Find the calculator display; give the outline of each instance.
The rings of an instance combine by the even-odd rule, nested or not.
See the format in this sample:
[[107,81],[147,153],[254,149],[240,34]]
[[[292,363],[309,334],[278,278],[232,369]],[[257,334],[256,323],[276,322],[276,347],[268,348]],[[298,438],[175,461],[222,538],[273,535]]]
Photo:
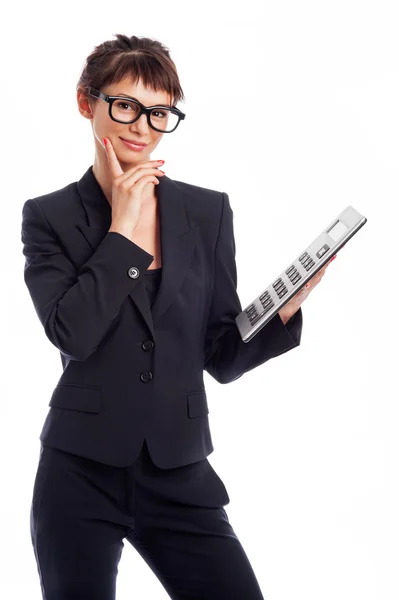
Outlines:
[[348,231],[348,227],[341,222],[343,221],[339,221],[329,230],[327,230],[327,233],[335,240],[333,241],[337,241]]

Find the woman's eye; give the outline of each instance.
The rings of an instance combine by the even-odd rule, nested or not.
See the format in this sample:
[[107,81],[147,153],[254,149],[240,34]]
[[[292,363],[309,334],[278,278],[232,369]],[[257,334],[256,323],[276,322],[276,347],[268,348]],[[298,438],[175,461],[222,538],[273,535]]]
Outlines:
[[129,104],[121,102],[118,103],[118,108],[131,108],[133,107]]

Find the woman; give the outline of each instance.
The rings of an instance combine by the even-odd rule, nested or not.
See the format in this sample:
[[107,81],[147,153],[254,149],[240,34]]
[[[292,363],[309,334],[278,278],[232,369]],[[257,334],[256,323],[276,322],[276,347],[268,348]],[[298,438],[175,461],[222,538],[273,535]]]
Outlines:
[[237,293],[233,215],[227,194],[168,178],[160,168],[164,161],[149,159],[165,133],[172,133],[185,115],[175,107],[183,97],[177,73],[167,48],[155,40],[117,34],[117,39],[100,44],[89,56],[76,87],[79,113],[91,122],[95,146],[94,162],[80,180],[59,190],[26,201],[23,207],[22,237],[25,265],[24,278],[47,337],[60,352],[64,370],[49,402],[50,409],[40,436],[41,446],[31,508],[31,535],[43,596],[46,600],[79,599],[112,600],[115,596],[118,565],[126,537],[146,561],[172,599],[262,599],[262,593],[246,555],[228,519],[224,506],[230,502],[226,488],[206,457],[213,451],[203,377],[204,369],[220,383],[229,383],[262,363],[299,345],[302,326],[301,303],[324,275],[324,268],[247,344],[241,339],[234,320],[242,309]]

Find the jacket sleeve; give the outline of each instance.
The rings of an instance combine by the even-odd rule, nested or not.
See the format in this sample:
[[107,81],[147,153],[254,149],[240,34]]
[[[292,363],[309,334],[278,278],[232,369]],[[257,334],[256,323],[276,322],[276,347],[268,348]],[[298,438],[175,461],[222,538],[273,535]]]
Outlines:
[[231,208],[228,195],[222,192],[222,213],[218,237],[215,249],[215,266],[213,292],[205,340],[204,363],[204,369],[216,380],[220,383],[228,383],[240,377],[246,372],[264,363],[268,360],[284,353],[299,345],[302,331],[302,308],[298,310],[285,325],[278,313],[247,343],[243,342],[234,318],[243,310],[237,292],[237,273],[235,257],[236,251],[233,226],[233,212]]
[[107,232],[91,257],[78,271],[64,253],[41,208],[36,199],[29,199],[23,204],[22,215],[21,240],[23,244],[23,253],[25,257],[24,278],[38,316],[50,341],[69,359],[77,361],[84,361],[96,350],[124,300],[138,283],[138,278],[134,279],[129,276],[128,271],[132,266],[137,267],[141,273],[150,265],[154,257],[126,237],[116,232]]

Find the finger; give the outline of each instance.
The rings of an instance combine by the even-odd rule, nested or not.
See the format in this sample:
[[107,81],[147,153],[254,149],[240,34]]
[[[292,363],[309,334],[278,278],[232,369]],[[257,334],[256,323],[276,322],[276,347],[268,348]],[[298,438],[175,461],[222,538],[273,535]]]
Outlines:
[[324,275],[325,272],[329,266],[333,259],[331,259],[318,271],[316,275],[320,275],[318,274],[322,275],[320,276]]
[[313,285],[317,283],[325,273],[325,268],[323,267],[314,275],[311,278],[308,282],[309,283]]
[[123,174],[124,173],[117,158],[111,142],[108,138],[104,138],[104,144],[105,150],[108,160],[108,162],[112,176],[115,178]]
[[309,281],[311,282],[321,278],[324,274],[329,265],[333,259],[332,257],[325,265],[319,269],[319,270]]
[[305,285],[303,289],[309,290],[310,292],[309,288],[313,289],[320,281],[324,274],[327,267],[328,266],[325,266],[319,270]]
[[328,266],[328,263],[327,265],[318,271],[318,272],[310,281],[313,285],[313,287],[319,283],[324,276],[325,274],[325,272]]

